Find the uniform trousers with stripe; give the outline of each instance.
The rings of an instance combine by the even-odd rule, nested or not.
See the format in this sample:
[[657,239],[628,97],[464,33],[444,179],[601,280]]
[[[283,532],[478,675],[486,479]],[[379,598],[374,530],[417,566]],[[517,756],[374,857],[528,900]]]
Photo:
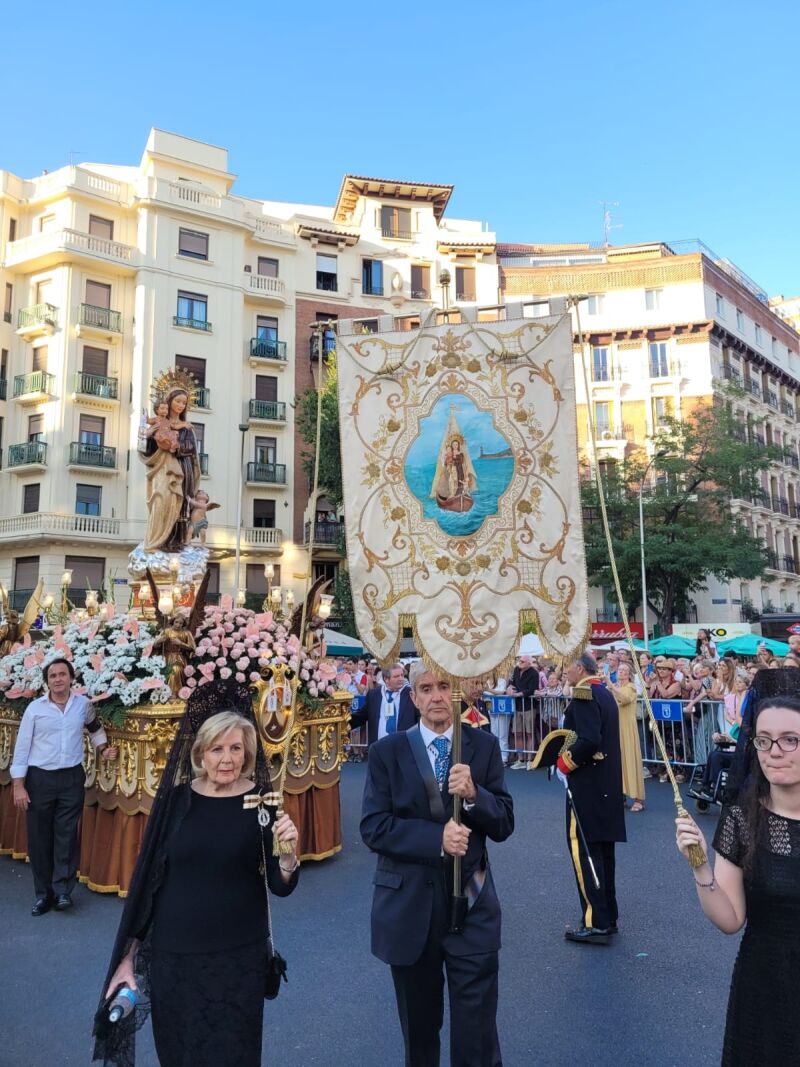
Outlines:
[[568,846],[579,894],[583,926],[605,929],[618,920],[618,912],[615,882],[615,842],[588,842],[588,848],[599,883],[599,888],[595,887],[590,866],[587,860],[586,849],[578,831],[572,806],[567,799],[566,810],[566,829]]

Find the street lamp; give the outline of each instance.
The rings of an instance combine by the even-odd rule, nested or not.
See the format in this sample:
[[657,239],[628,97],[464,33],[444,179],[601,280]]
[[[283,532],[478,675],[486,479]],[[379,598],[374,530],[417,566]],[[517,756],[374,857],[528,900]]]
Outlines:
[[239,428],[241,435],[240,464],[239,469],[237,501],[236,536],[235,571],[235,587],[238,592],[240,588],[241,531],[244,464],[245,436],[250,426],[246,423],[240,423]]
[[667,451],[661,450],[653,455],[647,464],[641,478],[638,496],[639,514],[640,542],[641,577],[642,602],[643,636],[645,650],[649,649],[648,633],[646,577],[644,543],[643,489],[648,474],[651,467],[657,460],[667,455]]

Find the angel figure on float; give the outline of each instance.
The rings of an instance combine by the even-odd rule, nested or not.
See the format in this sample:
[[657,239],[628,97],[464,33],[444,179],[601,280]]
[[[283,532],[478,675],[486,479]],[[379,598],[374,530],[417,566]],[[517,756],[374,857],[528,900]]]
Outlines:
[[152,574],[148,568],[146,574],[151,591],[159,632],[153,644],[153,651],[164,656],[168,674],[168,684],[176,700],[178,693],[185,684],[184,670],[196,647],[194,635],[203,617],[207,590],[211,571],[206,572],[197,592],[194,604],[188,617],[184,612],[177,608],[168,616],[159,607],[160,593]]
[[0,599],[3,611],[3,618],[0,624],[0,658],[9,654],[16,644],[20,643],[28,632],[39,614],[41,597],[44,586],[44,581],[41,577],[22,614],[9,606],[8,594],[4,586],[0,586]]
[[438,506],[443,510],[461,512],[469,511],[474,505],[473,493],[477,488],[477,479],[465,440],[456,420],[455,405],[451,403],[447,428],[443,438],[430,495],[435,498]]
[[190,510],[190,532],[189,541],[198,538],[201,544],[205,546],[208,525],[207,512],[220,507],[218,503],[211,502],[208,493],[203,490],[197,490],[194,497],[189,498]]
[[147,468],[147,499],[148,519],[143,548],[146,553],[158,551],[179,552],[191,539],[191,499],[196,497],[200,476],[197,440],[188,416],[192,403],[196,400],[198,386],[191,374],[177,368],[160,374],[151,390],[155,414],[144,435],[141,457]]

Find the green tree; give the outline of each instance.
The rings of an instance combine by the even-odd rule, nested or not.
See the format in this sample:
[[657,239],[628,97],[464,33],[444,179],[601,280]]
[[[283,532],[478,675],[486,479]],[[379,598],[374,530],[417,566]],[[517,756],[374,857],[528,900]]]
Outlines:
[[[331,355],[326,363],[322,387],[322,401],[320,445],[319,486],[333,505],[339,507],[343,502],[342,465],[340,446],[339,419],[335,355]],[[309,389],[297,397],[295,404],[295,414],[296,428],[306,445],[302,455],[303,468],[311,487],[313,482],[316,437],[318,393],[316,389]]]
[[[781,457],[780,449],[751,443],[728,403],[701,406],[683,420],[667,418],[652,441],[657,457],[643,495],[648,608],[663,625],[677,615],[685,617],[693,592],[706,588],[706,575],[725,581],[735,578],[754,579],[763,574],[768,558],[763,545],[731,511],[731,500],[756,501],[762,491],[759,476]],[[626,611],[629,617],[641,601],[638,494],[648,457],[640,449],[626,462],[606,467],[603,477],[612,542]],[[610,589],[613,600],[613,581],[595,481],[587,478],[581,485],[589,583]]]

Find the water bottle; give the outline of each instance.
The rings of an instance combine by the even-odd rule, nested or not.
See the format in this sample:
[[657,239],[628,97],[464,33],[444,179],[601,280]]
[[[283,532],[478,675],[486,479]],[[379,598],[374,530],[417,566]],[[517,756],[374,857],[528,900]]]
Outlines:
[[125,984],[116,994],[109,1007],[108,1016],[111,1023],[116,1023],[130,1015],[134,1008],[137,1000],[136,992]]

